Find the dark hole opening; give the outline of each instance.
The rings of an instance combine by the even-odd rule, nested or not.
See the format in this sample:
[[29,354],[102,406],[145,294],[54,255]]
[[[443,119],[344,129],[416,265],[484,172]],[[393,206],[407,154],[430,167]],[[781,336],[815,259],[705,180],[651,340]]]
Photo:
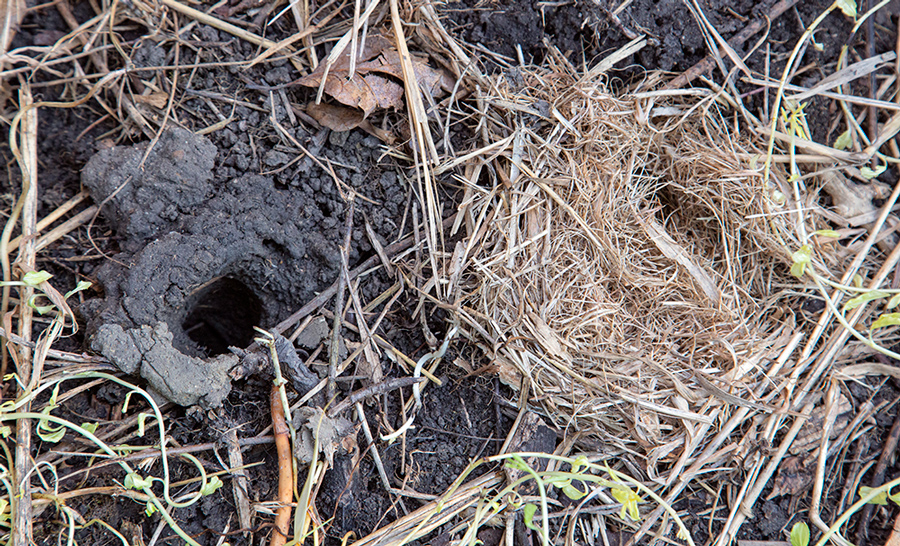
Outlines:
[[239,281],[231,278],[223,277],[211,282],[193,294],[187,305],[187,315],[182,326],[188,337],[212,356],[227,353],[229,346],[246,347],[252,342],[254,335],[253,327],[259,324],[262,313],[262,305],[260,299],[247,287]]

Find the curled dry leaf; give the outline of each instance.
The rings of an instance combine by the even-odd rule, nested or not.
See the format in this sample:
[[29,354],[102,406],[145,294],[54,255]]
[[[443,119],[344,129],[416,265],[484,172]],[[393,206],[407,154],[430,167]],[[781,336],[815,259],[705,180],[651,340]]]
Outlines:
[[[370,36],[367,40],[366,46],[359,57],[354,76],[350,78],[350,55],[348,50],[329,66],[322,62],[312,73],[297,80],[298,84],[308,87],[317,88],[324,83],[324,92],[342,104],[360,109],[364,118],[376,109],[399,108],[402,104],[403,93],[401,60],[398,52],[391,47],[391,42],[382,36]],[[452,81],[442,70],[431,68],[424,58],[413,56],[412,60],[416,77],[421,87],[434,96],[452,87]]]
[[372,123],[365,119],[361,110],[345,106],[325,103],[316,104],[312,102],[306,106],[307,113],[321,125],[335,131],[341,132],[359,128],[388,144],[393,144],[396,140],[391,132],[375,127]]
[[364,120],[364,114],[360,109],[325,103],[318,104],[311,102],[306,107],[307,113],[321,125],[335,131],[341,132],[351,130],[359,126]]
[[146,104],[154,107],[158,109],[164,109],[169,100],[169,96],[167,93],[157,92],[155,93],[151,93],[147,95],[135,95],[133,98],[135,103],[142,104]]

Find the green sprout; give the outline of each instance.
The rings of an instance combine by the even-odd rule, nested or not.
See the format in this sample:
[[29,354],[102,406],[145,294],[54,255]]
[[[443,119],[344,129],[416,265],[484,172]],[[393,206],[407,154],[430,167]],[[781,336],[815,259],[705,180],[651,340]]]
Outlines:
[[792,528],[790,534],[790,542],[791,546],[808,546],[810,538],[810,533],[808,525],[804,522],[796,522]]

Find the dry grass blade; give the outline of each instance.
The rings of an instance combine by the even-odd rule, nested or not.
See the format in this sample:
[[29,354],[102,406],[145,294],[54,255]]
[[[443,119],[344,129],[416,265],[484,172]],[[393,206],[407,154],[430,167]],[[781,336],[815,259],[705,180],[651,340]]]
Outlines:
[[443,232],[437,228],[441,223],[441,207],[438,199],[432,167],[439,159],[428,123],[428,116],[423,103],[421,91],[403,30],[403,24],[399,11],[398,0],[390,0],[391,16],[396,46],[399,53],[413,141],[411,146],[415,153],[419,200],[426,217],[426,237],[436,293],[439,298],[442,291],[437,276],[441,270],[438,266],[437,259],[443,248]]

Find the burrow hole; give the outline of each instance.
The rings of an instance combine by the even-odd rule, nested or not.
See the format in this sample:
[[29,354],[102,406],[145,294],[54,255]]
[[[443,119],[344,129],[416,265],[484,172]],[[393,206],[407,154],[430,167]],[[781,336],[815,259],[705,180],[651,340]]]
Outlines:
[[187,336],[210,356],[227,353],[230,346],[245,347],[251,343],[255,334],[253,327],[260,323],[262,312],[262,301],[243,283],[233,278],[221,277],[210,282],[192,294],[187,303],[187,314],[182,326]]

